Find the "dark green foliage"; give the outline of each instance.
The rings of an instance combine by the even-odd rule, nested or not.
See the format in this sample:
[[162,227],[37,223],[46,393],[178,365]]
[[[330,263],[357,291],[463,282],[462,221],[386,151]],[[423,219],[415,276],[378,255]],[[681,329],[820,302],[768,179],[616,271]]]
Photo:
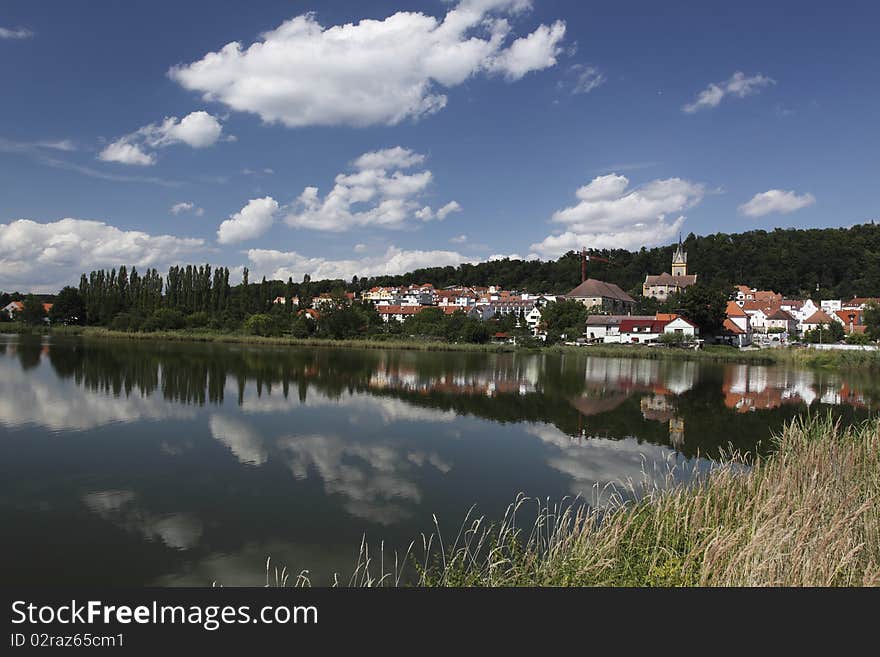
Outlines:
[[666,310],[679,313],[687,319],[698,326],[703,335],[713,335],[721,329],[726,313],[727,302],[731,297],[733,290],[718,286],[713,286],[700,282],[689,287],[682,293],[674,296],[664,305]]
[[[714,286],[744,284],[761,289],[771,289],[789,296],[804,296],[815,293],[817,282],[821,287],[822,298],[843,298],[876,295],[880,289],[880,224],[867,223],[848,228],[759,230],[736,234],[719,233],[698,237],[692,234],[684,241],[690,272],[698,274],[700,281]],[[579,255],[573,250],[555,261],[498,260],[484,263],[420,269],[400,276],[381,276],[359,279],[360,290],[374,286],[432,282],[437,288],[455,284],[472,285],[494,284],[529,292],[566,293],[580,283]],[[645,275],[669,272],[675,244],[632,252],[621,249],[589,250],[593,254],[603,256],[612,262],[591,261],[588,265],[588,276],[615,283],[632,294],[640,294]]]
[[835,343],[844,339],[845,335],[845,331],[843,327],[839,322],[834,321],[829,324],[805,332],[803,338],[805,342],[812,343]]
[[283,327],[280,318],[270,314],[260,313],[249,316],[246,320],[244,326],[247,333],[267,337],[278,336],[282,334]]
[[342,339],[364,337],[383,331],[384,323],[372,303],[357,301],[349,303],[344,295],[344,291],[340,290],[336,293],[332,304],[326,304],[322,306],[320,319],[318,323],[318,336],[323,337]]
[[584,332],[586,318],[589,314],[588,308],[582,303],[572,300],[565,300],[547,303],[542,310],[542,321],[546,327],[548,344],[556,343],[563,335],[568,341],[581,337]]
[[867,345],[872,342],[872,338],[865,333],[853,333],[846,336],[846,343],[856,345]]
[[68,325],[75,324],[85,324],[87,319],[86,314],[85,304],[79,291],[75,287],[67,286],[62,289],[57,296],[52,307],[49,312],[49,319],[54,323],[60,323]]
[[184,328],[186,322],[184,314],[178,310],[167,308],[159,308],[152,313],[144,322],[141,328],[142,331],[175,330]]
[[871,302],[863,311],[863,321],[866,326],[866,332],[872,339],[876,340],[880,339],[880,305]]
[[34,326],[42,324],[46,315],[42,301],[32,294],[25,298],[23,307],[20,318],[22,322],[28,325]]

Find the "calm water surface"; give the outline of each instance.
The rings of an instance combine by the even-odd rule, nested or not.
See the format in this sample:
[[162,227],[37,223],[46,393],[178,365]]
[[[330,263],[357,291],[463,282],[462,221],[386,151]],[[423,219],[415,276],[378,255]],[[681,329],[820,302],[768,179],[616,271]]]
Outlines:
[[671,464],[681,473],[706,468],[722,449],[766,450],[768,435],[799,414],[830,411],[848,422],[863,419],[880,408],[880,384],[870,374],[799,370],[785,367],[601,358],[585,354],[539,355],[252,347],[237,345],[134,343],[0,336],[0,569],[3,584],[260,585],[267,555],[295,571],[309,569],[314,583],[326,583],[332,572],[350,573],[362,537],[404,547],[422,531],[430,531],[432,513],[452,533],[473,503],[489,517],[499,517],[518,493],[553,499],[579,494],[592,498],[596,487],[662,477]]

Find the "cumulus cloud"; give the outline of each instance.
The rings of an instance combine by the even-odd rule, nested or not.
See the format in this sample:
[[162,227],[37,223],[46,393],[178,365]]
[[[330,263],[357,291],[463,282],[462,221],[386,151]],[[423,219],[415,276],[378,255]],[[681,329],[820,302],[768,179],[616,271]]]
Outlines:
[[330,279],[349,279],[356,274],[358,277],[401,274],[420,268],[436,266],[453,266],[473,260],[457,252],[438,250],[425,251],[421,250],[404,250],[390,245],[385,252],[376,256],[366,256],[356,259],[332,260],[321,257],[308,257],[295,252],[287,252],[263,249],[252,249],[247,252],[252,271],[258,276],[266,275],[270,279],[286,280],[289,276],[299,281],[304,274],[309,274],[313,280]]
[[178,215],[182,213],[187,213],[191,212],[197,216],[202,216],[204,213],[204,209],[200,207],[195,206],[195,204],[191,202],[181,202],[173,205],[170,210],[170,214]]
[[8,28],[0,27],[0,39],[19,40],[31,38],[34,34],[31,30],[22,27],[16,28]]
[[228,244],[256,238],[264,234],[272,225],[280,205],[271,197],[266,197],[250,200],[240,211],[221,223],[217,232],[218,240],[221,244]]
[[26,289],[37,292],[54,292],[64,285],[76,284],[81,273],[103,267],[117,267],[122,263],[144,267],[156,267],[160,269],[204,251],[203,239],[177,237],[169,235],[152,235],[141,231],[123,230],[99,221],[66,218],[55,222],[43,223],[22,219],[0,225],[0,289]]
[[717,107],[726,96],[734,96],[739,98],[758,93],[761,88],[775,84],[775,80],[760,74],[748,77],[744,73],[737,71],[727,81],[719,83],[713,83],[699,93],[694,101],[683,106],[682,110],[686,113],[694,113],[701,110]]
[[[635,249],[668,241],[680,231],[685,219],[680,213],[700,202],[706,192],[703,185],[678,178],[658,179],[634,189],[629,189],[629,181],[625,176],[613,174],[595,177],[591,182],[575,191],[580,203],[555,212],[552,217],[552,222],[566,225],[566,230],[560,234],[550,235],[541,242],[531,245],[531,249],[545,257],[556,257],[572,249],[578,249],[585,245],[594,248],[618,248]],[[672,222],[667,219],[669,214],[678,215]]]
[[169,76],[187,89],[200,92],[205,100],[221,102],[234,110],[255,113],[267,122],[279,122],[291,128],[315,125],[395,125],[406,118],[417,119],[443,109],[448,100],[442,89],[454,87],[481,73],[502,75],[510,81],[555,65],[566,28],[562,21],[540,26],[525,36],[514,39],[507,19],[530,8],[530,0],[462,0],[440,19],[417,12],[398,12],[382,20],[367,20],[324,28],[312,13],[299,15],[270,30],[249,46],[234,41],[194,62],[170,68]]
[[366,153],[352,163],[353,173],[341,173],[336,176],[334,187],[321,199],[318,187],[307,186],[296,200],[285,218],[285,222],[291,227],[338,232],[361,226],[399,228],[411,217],[425,221],[436,219],[443,220],[448,214],[462,210],[457,202],[451,201],[436,211],[418,202],[433,179],[432,171],[426,170],[408,173],[403,170],[424,162],[424,156],[400,146]]
[[756,218],[772,213],[787,214],[814,204],[816,200],[812,194],[808,193],[799,195],[794,191],[787,191],[776,189],[772,189],[765,192],[756,194],[751,200],[739,206],[740,213],[750,217]]
[[150,124],[141,128],[110,143],[99,153],[98,158],[105,161],[134,165],[148,166],[156,163],[155,149],[181,143],[197,148],[203,148],[213,145],[219,140],[222,133],[222,127],[217,118],[204,111],[195,111],[180,119],[176,117],[166,117],[161,124]]
[[443,220],[450,214],[454,212],[460,212],[462,209],[459,203],[455,201],[451,201],[437,210],[436,213],[430,206],[426,206],[415,212],[415,216],[424,221],[439,220]]

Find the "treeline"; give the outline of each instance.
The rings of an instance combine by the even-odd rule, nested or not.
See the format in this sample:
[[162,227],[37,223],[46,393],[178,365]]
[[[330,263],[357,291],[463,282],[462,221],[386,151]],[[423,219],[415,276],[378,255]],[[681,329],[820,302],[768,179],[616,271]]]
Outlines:
[[[684,242],[688,255],[689,272],[698,274],[699,280],[715,287],[727,287],[738,284],[777,291],[787,296],[809,296],[825,298],[846,298],[854,296],[875,296],[880,294],[880,225],[872,222],[847,228],[757,230],[734,234],[720,233],[704,236],[688,235]],[[580,282],[579,254],[572,251],[555,261],[504,260],[444,267],[423,268],[403,275],[362,278],[357,283],[357,289],[367,289],[375,285],[397,285],[430,282],[439,287],[457,284],[472,285],[494,284],[510,289],[561,294],[568,292]],[[591,249],[587,243],[589,253],[607,258],[610,263],[588,262],[588,276],[615,283],[634,295],[640,294],[646,274],[669,272],[675,244],[632,252],[622,249]]]

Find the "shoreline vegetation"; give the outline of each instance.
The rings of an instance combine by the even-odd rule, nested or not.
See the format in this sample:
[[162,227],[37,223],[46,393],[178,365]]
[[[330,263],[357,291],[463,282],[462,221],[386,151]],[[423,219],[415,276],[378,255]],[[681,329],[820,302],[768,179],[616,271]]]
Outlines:
[[880,351],[819,350],[785,347],[745,350],[719,345],[710,345],[698,350],[678,347],[655,347],[631,345],[599,344],[583,346],[557,345],[534,347],[492,342],[483,344],[448,342],[440,339],[388,336],[388,339],[341,339],[323,338],[265,337],[238,332],[230,332],[207,329],[185,329],[148,332],[119,331],[101,327],[59,326],[49,328],[31,327],[18,323],[0,323],[0,333],[32,334],[74,336],[90,339],[241,344],[251,345],[334,348],[503,353],[558,353],[623,358],[694,360],[751,364],[789,364],[809,367],[880,368]]
[[[478,586],[880,586],[880,420],[874,419],[846,428],[828,416],[812,416],[791,422],[774,439],[775,453],[765,458],[735,453],[692,484],[671,484],[663,490],[652,488],[638,502],[626,502],[615,494],[611,506],[590,506],[574,499],[558,505],[522,498],[513,503],[501,523],[466,517],[453,542],[443,542],[436,518],[434,534],[414,540],[404,554],[372,553],[364,540],[350,581],[336,585],[449,587]],[[310,585],[308,570],[292,578],[286,568],[273,570],[270,558],[266,567],[266,586]],[[538,516],[534,524],[521,522],[523,515]]]

